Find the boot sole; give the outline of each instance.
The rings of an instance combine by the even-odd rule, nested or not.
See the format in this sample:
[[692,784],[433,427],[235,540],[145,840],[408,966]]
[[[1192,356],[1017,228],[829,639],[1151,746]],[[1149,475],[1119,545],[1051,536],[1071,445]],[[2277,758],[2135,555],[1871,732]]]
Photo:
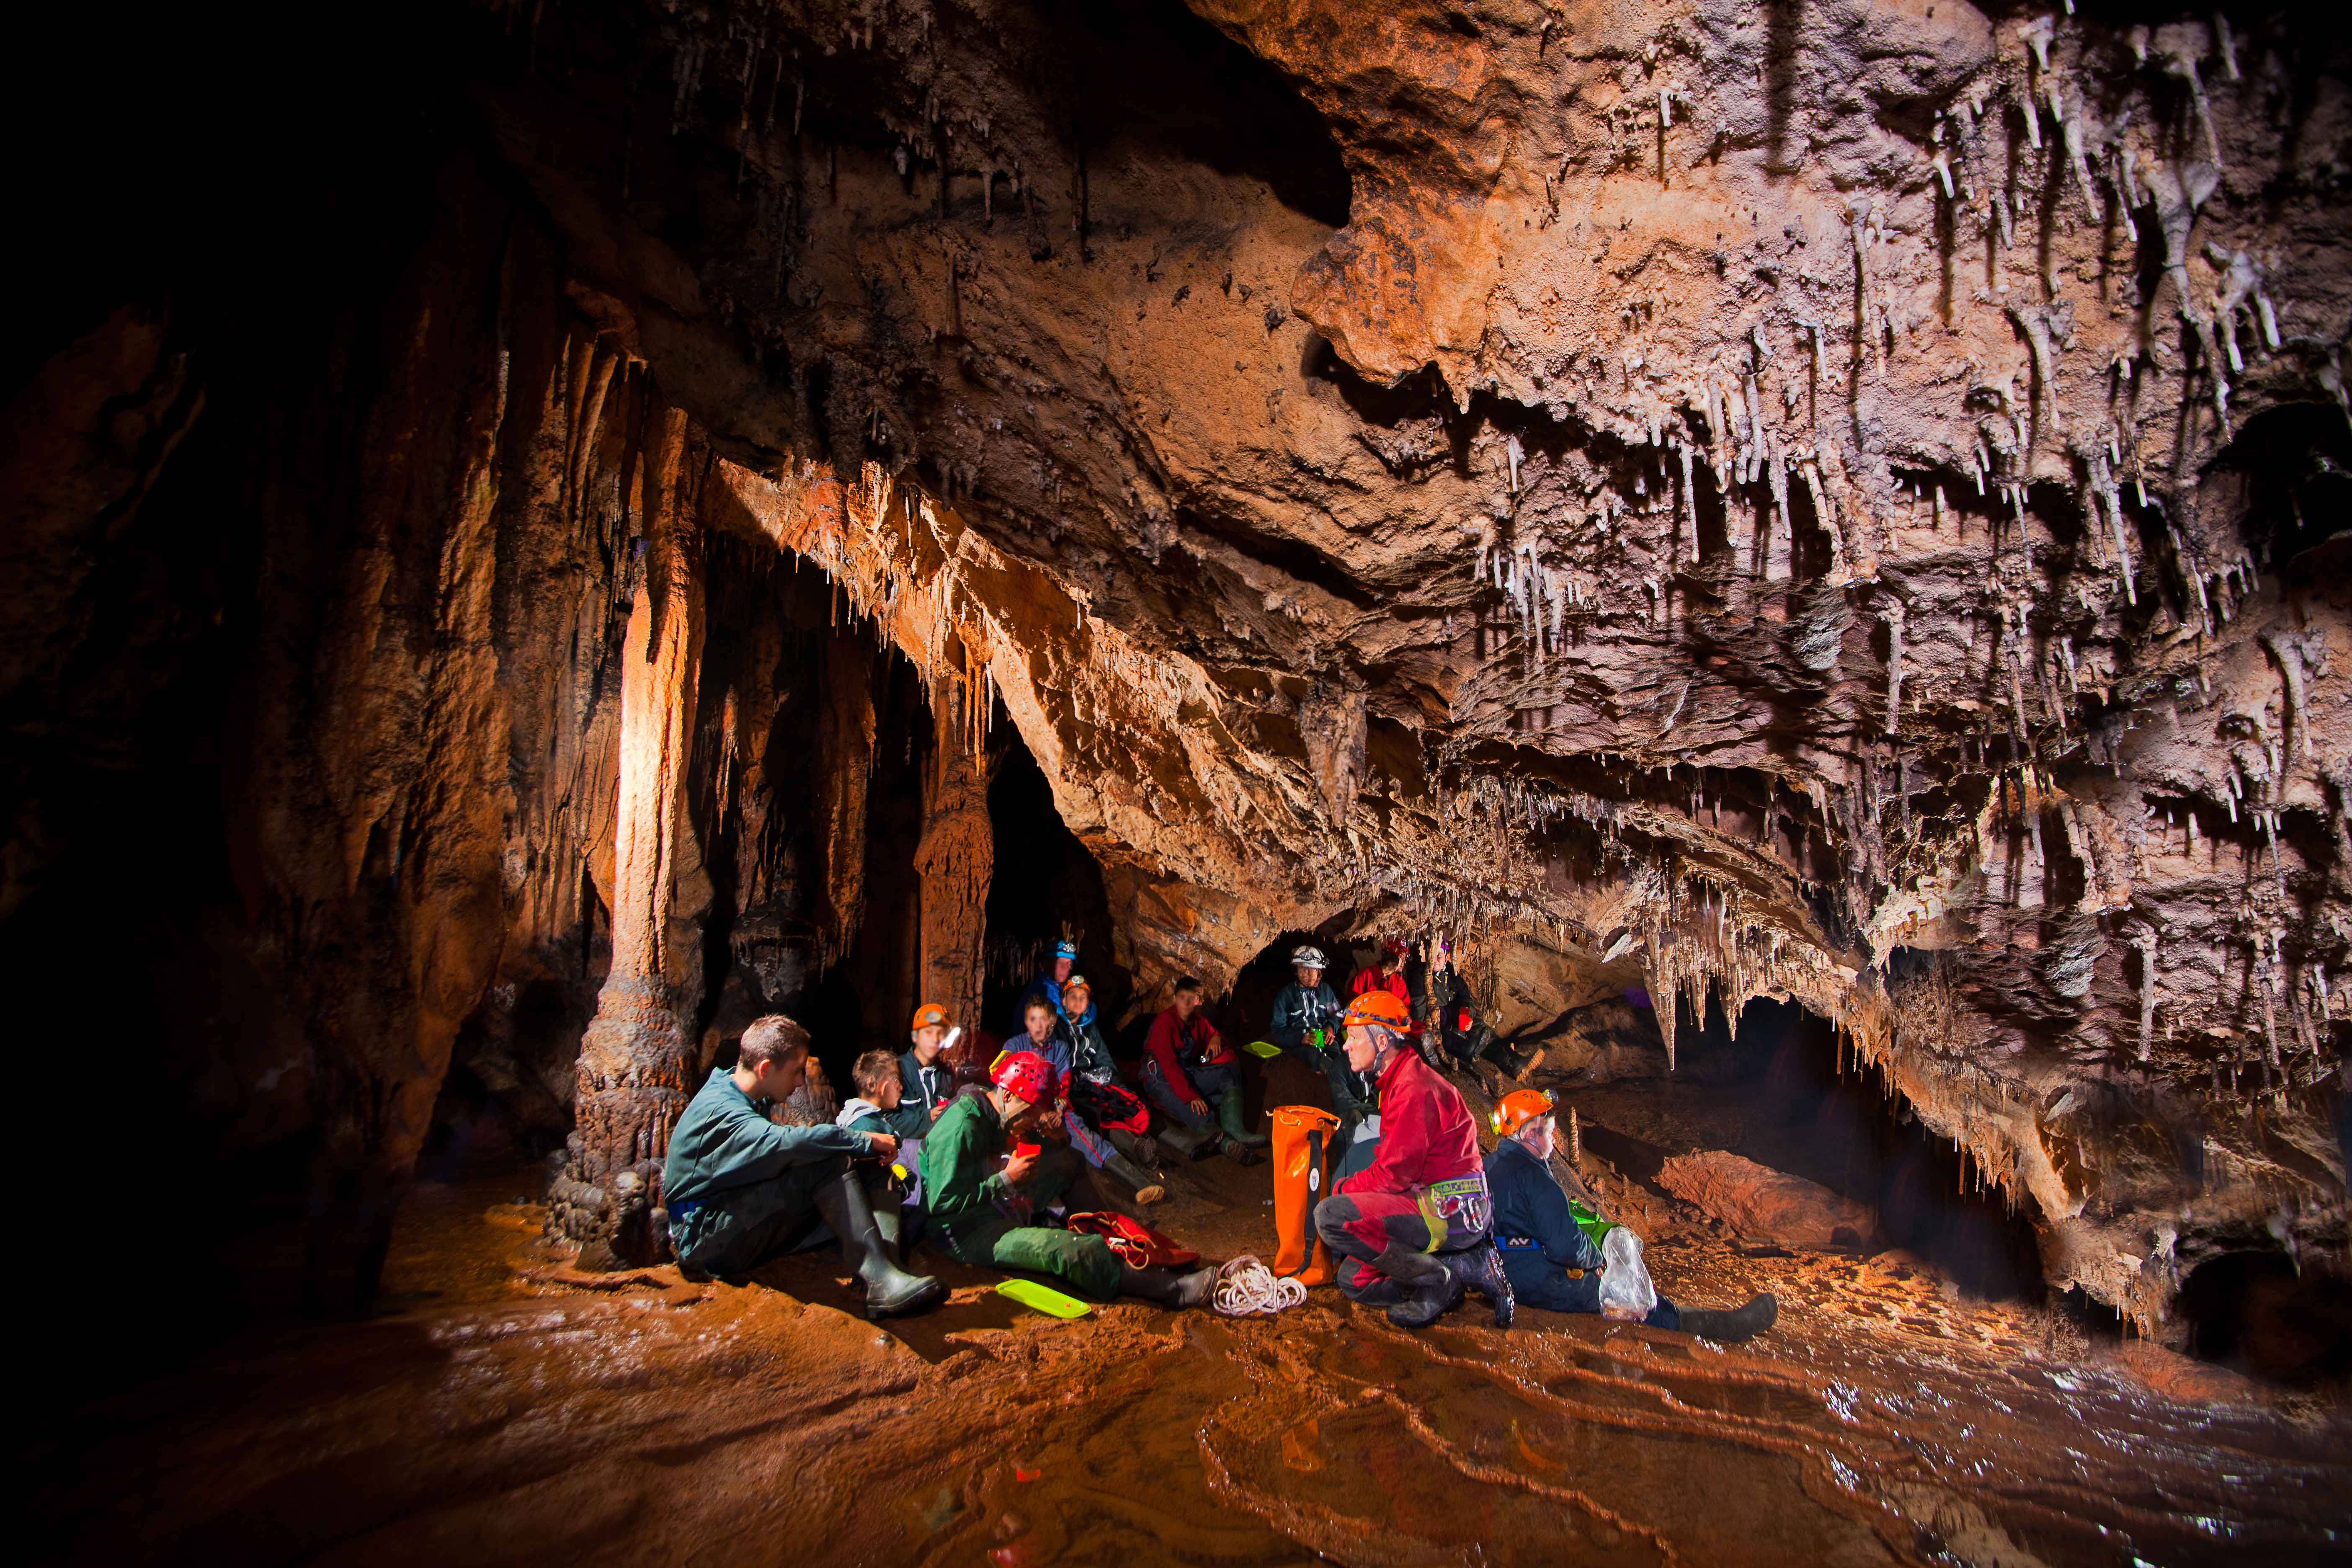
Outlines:
[[866,1305],[866,1314],[868,1321],[879,1321],[886,1318],[908,1314],[944,1300],[949,1289],[942,1283],[935,1281],[926,1289],[901,1301],[878,1304],[869,1300]]

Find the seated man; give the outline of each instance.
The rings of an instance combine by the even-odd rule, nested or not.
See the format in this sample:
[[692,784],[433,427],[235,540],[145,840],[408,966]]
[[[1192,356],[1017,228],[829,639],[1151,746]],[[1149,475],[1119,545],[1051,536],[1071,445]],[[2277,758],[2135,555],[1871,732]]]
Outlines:
[[762,1101],[781,1102],[797,1090],[807,1071],[808,1036],[799,1025],[780,1014],[758,1019],[745,1031],[734,1068],[715,1068],[671,1133],[662,1179],[673,1244],[682,1268],[697,1275],[739,1274],[791,1249],[823,1220],[839,1238],[845,1258],[865,1285],[866,1312],[872,1319],[910,1310],[945,1294],[938,1280],[902,1272],[893,1261],[869,1209],[865,1185],[850,1165],[851,1156],[894,1158],[898,1141],[887,1132],[861,1132],[835,1125],[784,1126],[769,1121],[758,1108]]
[[[1570,1199],[1549,1166],[1555,1141],[1554,1099],[1547,1090],[1519,1089],[1506,1096],[1496,1110],[1494,1126],[1504,1137],[1484,1163],[1494,1210],[1494,1235],[1512,1289],[1518,1302],[1562,1312],[1599,1313],[1603,1253],[1597,1236],[1608,1228]],[[1737,1310],[1680,1309],[1662,1295],[1644,1321],[1652,1326],[1687,1331],[1726,1343],[1744,1341],[1771,1326],[1777,1318],[1777,1300],[1770,1293],[1759,1293]]]
[[1181,1275],[1164,1268],[1137,1269],[1126,1264],[1103,1237],[1032,1223],[1032,1216],[1066,1195],[1082,1211],[1103,1209],[1084,1160],[1066,1147],[1006,1155],[1009,1144],[1030,1130],[1053,1090],[1054,1069],[1040,1055],[1015,1050],[998,1057],[987,1090],[961,1096],[942,1115],[925,1144],[923,1174],[929,1221],[945,1249],[961,1263],[1052,1274],[1080,1294],[1105,1300],[1123,1291],[1172,1308],[1195,1308],[1207,1300],[1214,1271],[1204,1267]]
[[1427,969],[1427,997],[1430,1027],[1453,1062],[1465,1070],[1483,1059],[1507,1078],[1521,1079],[1542,1064],[1545,1053],[1541,1046],[1524,1057],[1502,1041],[1483,1016],[1476,997],[1460,971],[1449,942],[1438,940]]
[[1328,960],[1319,949],[1304,945],[1291,954],[1296,980],[1277,994],[1269,1021],[1269,1042],[1326,1079],[1339,1122],[1328,1144],[1334,1173],[1349,1173],[1370,1160],[1372,1136],[1365,1125],[1375,1113],[1376,1090],[1370,1078],[1353,1071],[1341,1047],[1341,1009],[1336,994],[1323,978]]
[[908,1175],[902,1185],[891,1166],[877,1161],[864,1166],[865,1183],[877,1226],[888,1242],[904,1249],[920,1228],[919,1155],[921,1138],[929,1132],[929,1122],[919,1108],[905,1106],[899,1062],[888,1050],[877,1048],[863,1052],[851,1068],[856,1093],[836,1116],[835,1124],[859,1132],[882,1132],[896,1137],[898,1146],[893,1164]]
[[1129,1150],[1156,1163],[1157,1152],[1147,1135],[1139,1137],[1128,1128],[1097,1129],[1071,1107],[1068,1097],[1071,1080],[1071,1042],[1057,1027],[1058,1015],[1042,994],[1030,997],[1024,1008],[1025,1037],[1012,1048],[1029,1051],[1044,1058],[1055,1071],[1055,1085],[1048,1108],[1040,1112],[1039,1124],[1047,1133],[1060,1132],[1094,1169],[1108,1170],[1135,1189],[1135,1202],[1144,1206],[1159,1202],[1165,1196],[1164,1188]]
[[1433,1321],[1471,1287],[1492,1301],[1496,1326],[1508,1327],[1513,1312],[1512,1291],[1489,1236],[1489,1205],[1475,1124],[1458,1090],[1423,1061],[1409,1037],[1411,1019],[1404,1004],[1384,989],[1358,997],[1343,1018],[1350,1068],[1373,1074],[1379,1085],[1381,1131],[1378,1155],[1368,1168],[1343,1179],[1316,1210],[1317,1230],[1339,1262],[1337,1283],[1350,1299],[1372,1305],[1388,1303],[1388,1319],[1400,1327],[1417,1328]]
[[907,1117],[893,1122],[893,1130],[902,1136],[922,1137],[922,1130],[934,1122],[958,1091],[954,1070],[944,1051],[953,1023],[944,1006],[929,1002],[916,1009],[910,1028],[910,1047],[899,1057],[903,1106],[909,1108]]
[[1240,1066],[1200,1009],[1204,997],[1202,983],[1193,976],[1185,976],[1177,981],[1171,1006],[1156,1016],[1146,1041],[1145,1093],[1154,1105],[1189,1131],[1201,1134],[1222,1129],[1222,1152],[1242,1164],[1255,1164],[1259,1157],[1251,1152],[1270,1142],[1270,1135],[1251,1133],[1246,1123],[1245,1091]]

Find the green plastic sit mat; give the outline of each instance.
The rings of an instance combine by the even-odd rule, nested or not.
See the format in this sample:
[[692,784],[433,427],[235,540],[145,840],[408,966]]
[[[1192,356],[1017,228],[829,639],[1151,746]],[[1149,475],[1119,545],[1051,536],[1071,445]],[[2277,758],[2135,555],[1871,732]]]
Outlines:
[[1259,1040],[1247,1043],[1243,1048],[1263,1059],[1272,1059],[1279,1057],[1282,1053],[1279,1047],[1266,1041]]
[[1093,1310],[1088,1304],[1036,1282],[1016,1279],[1001,1281],[995,1288],[997,1292],[1021,1304],[1048,1314],[1066,1319],[1076,1319],[1087,1314]]

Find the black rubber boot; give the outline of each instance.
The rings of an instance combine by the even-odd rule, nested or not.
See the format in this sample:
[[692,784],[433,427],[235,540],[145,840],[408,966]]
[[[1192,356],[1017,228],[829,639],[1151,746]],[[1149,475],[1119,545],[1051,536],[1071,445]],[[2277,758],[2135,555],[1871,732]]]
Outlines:
[[870,1320],[915,1310],[945,1296],[945,1288],[934,1278],[908,1274],[898,1267],[871,1211],[860,1175],[846,1169],[840,1177],[819,1189],[815,1200],[817,1210],[840,1240],[843,1256],[866,1287],[866,1312]]
[[1158,1141],[1150,1135],[1140,1137],[1118,1129],[1110,1129],[1104,1135],[1113,1147],[1139,1165],[1151,1171],[1158,1171],[1162,1163],[1162,1153]]
[[1759,1293],[1737,1310],[1679,1309],[1681,1331],[1723,1343],[1740,1343],[1770,1328],[1777,1320],[1777,1300],[1771,1293]]
[[1226,1137],[1249,1148],[1257,1149],[1266,1147],[1272,1140],[1269,1133],[1252,1133],[1248,1129],[1244,1093],[1238,1086],[1224,1094],[1217,1105],[1220,1122]]
[[1490,1241],[1458,1252],[1441,1255],[1440,1259],[1454,1276],[1459,1284],[1485,1298],[1492,1305],[1495,1327],[1510,1328],[1515,1315],[1515,1296],[1496,1247]]
[[1133,1188],[1135,1202],[1139,1205],[1149,1205],[1161,1201],[1166,1196],[1164,1188],[1153,1176],[1125,1155],[1114,1150],[1108,1156],[1104,1168]]
[[1457,1298],[1457,1285],[1454,1275],[1445,1265],[1431,1256],[1391,1243],[1372,1260],[1371,1267],[1395,1284],[1403,1299],[1386,1310],[1390,1322],[1402,1328],[1416,1329],[1427,1326],[1444,1313]]
[[1478,1053],[1478,1058],[1491,1065],[1504,1077],[1514,1081],[1522,1080],[1542,1062],[1545,1054],[1540,1047],[1529,1054],[1523,1055],[1504,1043],[1499,1037],[1491,1037]]
[[1191,1310],[1207,1303],[1214,1279],[1214,1270],[1204,1266],[1181,1273],[1171,1268],[1137,1268],[1122,1261],[1119,1291],[1171,1310]]
[[1171,1122],[1155,1135],[1159,1142],[1176,1152],[1180,1158],[1199,1161],[1219,1152],[1222,1142],[1220,1137],[1207,1131],[1196,1131]]

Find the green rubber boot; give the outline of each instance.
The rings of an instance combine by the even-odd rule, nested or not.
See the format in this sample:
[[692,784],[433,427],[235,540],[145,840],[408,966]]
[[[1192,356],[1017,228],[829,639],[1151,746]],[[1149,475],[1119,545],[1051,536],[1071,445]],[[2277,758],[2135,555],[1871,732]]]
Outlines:
[[[1223,1131],[1219,1151],[1237,1163],[1246,1166],[1257,1164],[1263,1158],[1247,1136],[1244,1121],[1244,1095],[1237,1089],[1227,1092],[1218,1103],[1219,1122]],[[1261,1145],[1268,1142],[1269,1138],[1262,1137],[1255,1142]]]

